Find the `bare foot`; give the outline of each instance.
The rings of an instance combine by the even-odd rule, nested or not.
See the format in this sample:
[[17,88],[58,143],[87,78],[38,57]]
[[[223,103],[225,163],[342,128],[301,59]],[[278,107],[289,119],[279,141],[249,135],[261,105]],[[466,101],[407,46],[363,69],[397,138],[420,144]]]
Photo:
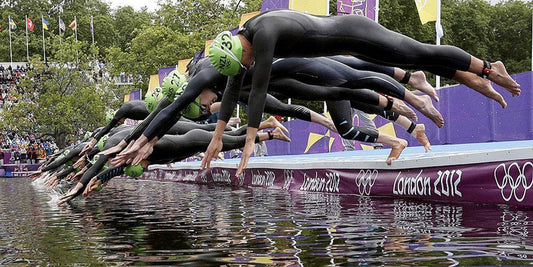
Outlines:
[[412,73],[408,82],[409,86],[410,85],[416,89],[428,95],[434,99],[438,102],[439,102],[439,98],[436,91],[434,87],[429,84],[426,79],[425,73],[422,71],[417,71]]
[[262,125],[260,125],[265,127],[261,127],[261,129],[270,128],[276,128],[278,127],[285,132],[288,133],[288,131],[283,124],[280,123],[274,116],[270,116],[267,120],[263,121]]
[[386,161],[387,165],[391,165],[392,161],[397,160],[400,155],[405,148],[406,146],[407,148],[408,143],[407,141],[403,139],[398,138],[397,137],[398,141],[391,145],[391,151]]
[[509,74],[508,74],[504,65],[501,61],[497,61],[491,64],[491,72],[488,77],[488,79],[503,87],[510,92],[513,96],[517,96],[521,94],[520,85],[516,81],[511,78]]
[[288,142],[292,141],[291,140],[289,137],[284,134],[282,130],[278,127],[277,127],[272,131],[273,135],[273,138],[276,139]]
[[417,121],[418,119],[416,113],[410,108],[402,101],[398,99],[394,98],[393,105],[391,109],[393,111],[397,113],[407,117],[411,119],[412,120]]
[[425,133],[425,125],[423,124],[416,124],[415,128],[411,134],[411,135],[417,139],[419,143],[423,145],[425,149],[425,152],[429,152],[427,151],[431,150],[431,145]]
[[414,105],[417,110],[418,110],[431,120],[440,128],[444,125],[444,120],[442,116],[438,110],[434,107],[430,97],[427,95],[422,95],[417,97],[422,101],[417,101],[416,105]]
[[462,71],[456,71],[455,75],[454,75],[453,79],[459,82],[480,93],[485,96],[494,100],[500,104],[504,109],[507,105],[507,104],[502,95],[496,91],[493,88],[490,80],[484,79],[473,73]]
[[506,108],[507,104],[505,100],[502,95],[495,90],[492,86],[491,81],[483,79],[481,79],[481,81],[480,85],[476,88],[471,88],[487,97],[492,99],[499,103],[504,109]]

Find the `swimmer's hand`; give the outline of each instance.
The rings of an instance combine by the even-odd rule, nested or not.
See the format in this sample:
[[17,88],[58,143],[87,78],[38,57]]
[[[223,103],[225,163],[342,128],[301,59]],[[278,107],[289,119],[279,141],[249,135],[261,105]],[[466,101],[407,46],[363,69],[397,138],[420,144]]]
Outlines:
[[91,138],[91,139],[84,147],[79,154],[80,156],[90,152],[96,144],[98,140]]
[[83,193],[83,196],[86,197],[91,193],[94,191],[100,191],[102,187],[102,181],[97,178],[97,176],[96,176],[92,178],[89,183],[85,189]]
[[219,153],[221,152],[223,145],[221,138],[216,138],[214,135],[207,149],[204,154],[205,154],[202,160],[201,167],[202,170],[209,168],[210,168],[210,164],[212,159],[216,160]]
[[153,151],[153,147],[158,140],[158,138],[156,137],[153,139],[148,143],[143,146],[133,155],[134,157],[132,161],[131,162],[132,165],[135,165],[140,164],[141,161],[145,159],[152,154]]
[[41,176],[42,172],[43,171],[39,170],[37,171],[36,171],[29,175],[28,177],[32,179],[35,179]]
[[81,157],[71,166],[76,169],[76,168],[80,168],[85,166],[85,157]]
[[127,144],[123,139],[120,143],[115,146],[101,152],[100,153],[100,154],[107,155],[115,154],[121,151]]
[[147,137],[143,135],[142,135],[135,141],[131,141],[129,145],[127,146],[125,150],[118,154],[115,158],[111,160],[111,165],[116,166],[120,166],[124,164],[128,164],[132,162],[135,158],[137,153],[148,141]]
[[203,170],[209,168],[210,168],[210,164],[212,159],[216,159],[216,158],[221,151],[223,147],[222,137],[224,132],[224,130],[227,124],[226,122],[222,120],[218,120],[217,123],[216,128],[213,134],[213,136],[205,153],[205,155],[203,159],[202,158],[201,169]]
[[65,196],[61,197],[59,203],[58,201],[58,206],[60,206],[66,202],[71,200],[79,195],[83,192],[84,186],[82,183],[77,183],[75,187],[70,190],[69,191]]
[[240,163],[236,173],[236,177],[240,177],[244,170],[247,166],[247,164],[254,150],[255,140],[255,138],[257,134],[258,129],[253,127],[249,127],[247,128],[246,141],[245,146],[244,146],[242,154]]
[[122,152],[115,156],[116,157],[110,160],[110,164],[113,166],[120,166],[124,164],[125,164],[128,159],[128,151],[134,146],[135,142],[133,141],[131,141],[126,148]]

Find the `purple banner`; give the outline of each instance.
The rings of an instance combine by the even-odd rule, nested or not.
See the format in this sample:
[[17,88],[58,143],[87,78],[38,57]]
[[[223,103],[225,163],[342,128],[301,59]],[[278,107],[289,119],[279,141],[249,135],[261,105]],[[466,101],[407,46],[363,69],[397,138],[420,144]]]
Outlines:
[[137,91],[131,91],[129,97],[129,101],[137,100],[141,100],[141,91],[139,90]]
[[341,16],[348,14],[354,14],[367,17],[375,21],[375,12],[376,0],[337,0],[337,15]]
[[[519,97],[510,97],[509,92],[493,83],[494,88],[503,95],[509,105],[503,110],[500,105],[494,101],[485,97],[471,89],[463,85],[454,86],[443,88],[437,91],[441,102],[434,104],[443,116],[445,123],[443,128],[436,127],[434,123],[417,111],[418,123],[425,124],[427,136],[432,145],[474,143],[500,141],[525,140],[533,139],[533,92],[524,88],[533,88],[533,72],[526,72],[512,76],[524,89]],[[340,136],[317,124],[296,120],[283,123],[289,130],[292,141],[289,143],[275,140],[267,142],[268,155],[291,155],[309,153],[322,153],[339,151],[343,150]],[[406,130],[394,124],[393,126],[396,136],[407,140],[410,146],[420,146],[417,140],[410,135]],[[378,128],[392,123],[378,116],[373,120]],[[361,149],[361,142],[356,142],[356,149]],[[353,125],[359,125],[356,118]]]
[[164,78],[168,75],[171,71],[176,70],[177,66],[172,66],[170,67],[160,68],[158,72],[159,82],[160,87],[162,83]]
[[[533,92],[529,89],[533,87],[533,71],[511,75],[521,86],[523,92],[517,97],[512,97],[508,91],[493,83],[494,88],[504,97],[508,105],[506,109],[502,109],[498,103],[486,97],[463,85],[448,87],[438,90],[440,101],[434,105],[441,113],[445,121],[444,127],[439,129],[427,118],[418,112],[419,123],[425,124],[427,136],[432,144],[451,144],[474,143],[498,141],[525,140],[533,139]],[[419,146],[418,142],[403,129],[395,125],[396,133],[398,137],[406,139],[410,146]],[[376,125],[380,125],[388,122],[380,118],[375,119]]]
[[342,151],[344,147],[343,147],[341,139],[339,135],[318,124],[300,120],[293,120],[289,122],[283,123],[289,131],[292,141],[290,142],[285,142],[277,140],[274,140],[266,142],[268,151],[268,155],[287,155],[320,153],[329,152]]
[[243,175],[239,178],[235,177],[236,169],[222,168],[214,168],[204,171],[193,169],[181,168],[177,170],[167,170],[157,169],[147,173],[142,177],[145,179],[199,183],[204,184],[221,184],[279,189],[291,191],[354,194],[364,196],[379,196],[400,197],[451,202],[468,202],[488,204],[506,204],[526,206],[533,206],[533,165],[532,160],[511,161],[466,165],[394,170],[394,169],[313,169],[300,170],[266,169],[246,169]]
[[261,12],[261,13],[269,10],[278,9],[287,9],[289,6],[289,0],[263,0],[263,2],[260,10]]

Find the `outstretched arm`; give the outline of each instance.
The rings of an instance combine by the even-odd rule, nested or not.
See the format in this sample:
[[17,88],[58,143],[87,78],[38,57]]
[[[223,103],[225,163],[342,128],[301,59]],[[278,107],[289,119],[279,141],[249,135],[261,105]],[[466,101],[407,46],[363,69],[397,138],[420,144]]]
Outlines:
[[[243,68],[240,73],[235,76],[229,77],[223,97],[216,128],[212,139],[206,151],[201,165],[202,169],[209,168],[211,159],[215,158],[221,150],[223,145],[222,140],[222,135],[226,127],[227,123],[231,117],[239,96],[239,93],[243,83],[246,72]],[[253,152],[253,145],[252,150]]]

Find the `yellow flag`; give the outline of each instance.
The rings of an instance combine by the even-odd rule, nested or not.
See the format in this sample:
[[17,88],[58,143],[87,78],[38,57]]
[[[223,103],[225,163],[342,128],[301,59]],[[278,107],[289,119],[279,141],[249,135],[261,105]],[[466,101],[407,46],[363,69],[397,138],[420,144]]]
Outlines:
[[187,69],[187,65],[189,64],[192,59],[193,58],[191,58],[187,59],[179,60],[178,63],[177,67],[178,71],[180,74],[184,74],[185,73]]
[[239,26],[241,28],[242,28],[245,22],[254,17],[260,14],[260,11],[255,11],[257,12],[246,13],[241,15],[241,20]]
[[311,14],[318,15],[328,15],[329,1],[327,0],[289,0],[289,9],[295,10]]
[[437,0],[415,0],[416,5],[418,10],[419,16],[422,24],[424,24],[430,21],[436,21],[437,19]]
[[153,75],[150,75],[149,83],[148,92],[150,92],[156,88],[157,87],[159,87],[159,75],[157,74]]

